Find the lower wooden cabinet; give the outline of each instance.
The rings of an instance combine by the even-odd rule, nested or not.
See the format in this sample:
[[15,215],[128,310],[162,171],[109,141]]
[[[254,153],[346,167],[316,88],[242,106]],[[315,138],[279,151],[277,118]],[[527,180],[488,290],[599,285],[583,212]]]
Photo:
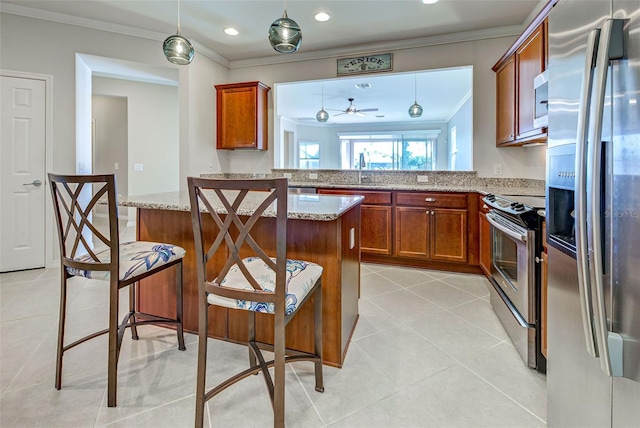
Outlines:
[[396,235],[396,255],[402,257],[422,258],[441,261],[454,262],[467,262],[467,209],[459,209],[408,207],[396,207],[396,217],[395,221]]
[[336,194],[363,195],[365,199],[361,207],[361,252],[367,254],[392,255],[392,199],[391,192],[347,189],[317,189],[318,194]]
[[361,251],[365,253],[391,255],[392,244],[391,239],[392,210],[391,206],[362,205],[361,210]]

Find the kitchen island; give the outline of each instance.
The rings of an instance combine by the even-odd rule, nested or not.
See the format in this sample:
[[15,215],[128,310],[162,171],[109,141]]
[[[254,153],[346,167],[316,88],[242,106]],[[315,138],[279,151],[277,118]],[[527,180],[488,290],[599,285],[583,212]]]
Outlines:
[[[360,210],[362,196],[288,195],[288,229],[287,240],[288,258],[301,259],[317,263],[323,267],[322,284],[323,308],[323,358],[325,364],[341,367],[358,317],[358,302],[360,283]],[[198,279],[188,192],[170,192],[130,197],[120,202],[122,206],[137,207],[137,239],[171,243],[186,248],[186,255],[183,261],[184,329],[195,334],[198,329]],[[141,281],[138,291],[137,304],[140,311],[170,317],[175,317],[174,273],[169,271]],[[209,336],[244,344],[247,339],[247,312],[217,307],[211,307],[209,311]],[[313,351],[313,302],[307,302],[287,327],[287,347],[304,351]],[[265,248],[273,248],[275,256],[275,218],[265,214],[258,222],[255,230],[257,239],[265,239]],[[271,344],[273,335],[272,317],[257,313],[256,339]],[[203,218],[203,227],[213,238],[217,232],[210,218]],[[244,214],[251,215],[251,204],[245,208]],[[221,262],[226,259],[226,254],[219,254]]]

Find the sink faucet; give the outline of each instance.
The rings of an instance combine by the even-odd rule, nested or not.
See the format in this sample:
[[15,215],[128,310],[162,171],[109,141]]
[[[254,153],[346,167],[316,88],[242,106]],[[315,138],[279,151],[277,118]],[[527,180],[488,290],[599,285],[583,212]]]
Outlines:
[[358,180],[358,184],[361,184],[362,182],[362,170],[364,166],[365,162],[364,154],[362,151],[359,155],[359,165]]

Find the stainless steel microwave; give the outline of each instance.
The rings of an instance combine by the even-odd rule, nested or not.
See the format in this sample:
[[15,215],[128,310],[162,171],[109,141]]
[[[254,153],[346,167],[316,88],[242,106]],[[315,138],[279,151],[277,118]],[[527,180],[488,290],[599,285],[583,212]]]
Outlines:
[[535,100],[534,113],[534,128],[540,128],[548,126],[548,72],[546,70],[534,78],[534,83]]

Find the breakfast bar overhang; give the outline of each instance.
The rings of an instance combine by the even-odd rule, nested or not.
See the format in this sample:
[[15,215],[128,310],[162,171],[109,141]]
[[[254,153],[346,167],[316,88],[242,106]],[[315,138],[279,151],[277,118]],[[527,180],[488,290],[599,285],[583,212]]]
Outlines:
[[[288,200],[287,258],[303,259],[323,266],[322,285],[323,309],[323,358],[325,364],[341,368],[358,316],[358,303],[360,284],[360,207],[362,196],[296,195],[291,194]],[[183,262],[184,308],[184,327],[186,331],[196,333],[198,328],[198,282],[189,198],[187,192],[171,192],[156,194],[133,196],[119,203],[124,206],[137,208],[137,240],[169,242],[187,249]],[[140,311],[165,316],[175,316],[174,272],[142,280],[137,291],[137,304]],[[248,336],[247,313],[243,311],[213,307],[209,311],[209,337],[245,344]],[[313,351],[313,305],[310,301],[287,326],[286,337],[287,347],[304,351]],[[257,238],[265,241],[275,256],[275,217],[261,217],[257,226]],[[271,318],[257,313],[256,337],[260,341],[272,343],[273,327]],[[218,231],[209,217],[203,226],[212,241]],[[220,267],[227,256],[219,253],[219,262],[213,264]],[[249,216],[252,207],[247,207]]]

